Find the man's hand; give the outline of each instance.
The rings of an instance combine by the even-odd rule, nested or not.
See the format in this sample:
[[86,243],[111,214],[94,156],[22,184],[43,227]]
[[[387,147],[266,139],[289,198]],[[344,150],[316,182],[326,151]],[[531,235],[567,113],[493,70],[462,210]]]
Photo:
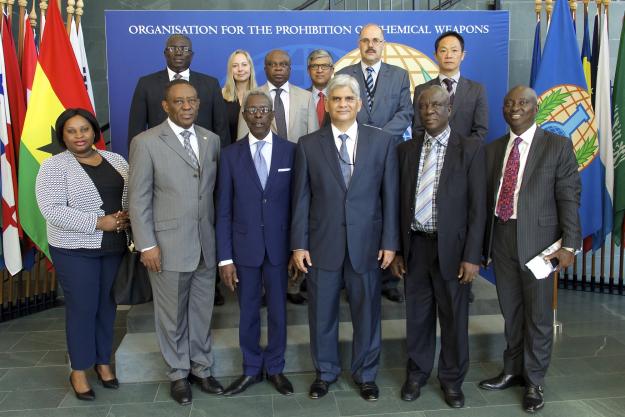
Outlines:
[[402,277],[403,279],[405,272],[406,274],[406,269],[403,257],[400,255],[396,255],[392,262],[390,266],[392,275],[397,277],[401,279]]
[[552,254],[544,257],[545,261],[549,261],[554,258],[558,260],[558,264],[555,269],[556,272],[562,269],[566,269],[568,267],[573,263],[574,259],[574,254],[566,249],[561,248]]
[[479,265],[463,261],[461,262],[458,274],[458,277],[460,284],[468,284],[472,282],[479,271]]
[[386,269],[391,263],[395,257],[395,251],[393,250],[388,250],[380,249],[378,253],[378,261],[382,261],[380,265],[381,269]]
[[287,268],[289,278],[294,281],[297,281],[302,273],[297,267],[294,260],[293,255],[289,260]]
[[308,273],[307,266],[312,266],[312,261],[311,263],[310,255],[308,250],[294,250],[290,262],[294,263],[298,270],[304,273]]
[[224,283],[230,290],[234,292],[237,286],[238,280],[235,264],[231,263],[231,264],[224,265],[219,267],[219,273],[221,278]]
[[141,261],[147,269],[151,272],[161,272],[161,257],[160,250],[159,246],[155,246],[155,247],[142,252],[140,258]]

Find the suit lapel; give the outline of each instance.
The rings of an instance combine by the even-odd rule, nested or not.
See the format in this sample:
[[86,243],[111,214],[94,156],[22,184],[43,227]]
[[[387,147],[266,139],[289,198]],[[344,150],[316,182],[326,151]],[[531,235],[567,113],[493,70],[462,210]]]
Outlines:
[[461,150],[458,137],[452,131],[450,135],[441,171],[437,193],[440,193],[454,171],[460,166]]
[[279,147],[283,145],[277,141],[275,135],[272,135],[272,142],[270,170],[265,189],[265,194],[269,193],[270,190],[273,183],[276,179],[277,173],[278,168],[282,166],[282,162],[281,157],[284,154],[281,152]]
[[235,143],[237,147],[238,145],[238,150],[240,166],[245,166],[249,174],[260,191],[263,192],[262,186],[252,158],[252,156],[250,148],[249,135],[247,135],[241,140]]
[[358,81],[361,93],[361,99],[363,104],[361,110],[362,111],[364,110],[367,114],[371,114],[370,113],[367,102],[367,93],[364,75],[361,68],[361,64],[359,63],[352,66],[352,76]]
[[338,155],[338,151],[336,147],[332,133],[331,127],[321,129],[320,134],[320,146],[325,156],[329,166],[332,172],[344,191],[347,191],[344,181],[343,177],[340,171]]
[[195,133],[197,140],[198,144],[198,148],[200,171],[204,165],[208,162],[208,149],[207,136],[200,132],[197,126],[194,126]]
[[534,171],[537,165],[539,158],[543,154],[545,145],[545,141],[543,137],[543,133],[538,127],[532,141],[529,151],[523,174],[521,185],[521,190],[523,186],[528,180]]
[[[383,105],[377,102],[381,101],[376,99],[379,98],[386,92],[391,90],[387,86],[389,85],[390,79],[389,80],[390,75],[388,69],[386,68],[384,63],[382,63],[374,87],[375,94],[372,108],[372,112],[375,112],[380,105]],[[366,93],[362,103],[366,105]],[[363,81],[364,79],[364,75],[362,75]],[[367,107],[368,110],[368,106],[363,106]]]
[[368,163],[368,159],[370,158],[371,150],[371,137],[366,134],[359,126],[357,140],[355,150],[354,162],[352,175],[350,181],[350,187],[357,179],[357,178],[363,175],[361,171],[365,170],[367,166],[371,166]]
[[[294,87],[291,83],[289,86],[289,118],[288,123],[287,132],[292,132],[297,122],[297,118],[303,116],[296,113],[298,112],[291,110],[298,108],[299,100],[299,96],[294,92]],[[274,119],[275,121],[275,116]]]
[[496,200],[499,187],[499,183],[501,179],[503,170],[503,166],[506,149],[509,139],[509,135],[506,135],[506,139],[500,141],[497,148],[494,156],[494,160],[498,161],[496,166],[493,172],[493,186],[492,195],[487,197],[492,199],[493,203],[493,207],[496,207],[497,202]]
[[408,141],[410,147],[406,156],[406,163],[404,167],[405,170],[408,170],[409,180],[408,184],[407,195],[416,195],[416,186],[419,162],[421,154],[423,142],[424,142],[424,136],[423,134],[419,137],[418,137],[413,140]]
[[467,87],[466,80],[461,76],[456,87],[456,91],[454,95],[454,102],[452,106],[452,110],[450,116],[450,122],[454,118],[457,111],[455,110],[462,108],[465,96],[465,91]]
[[161,131],[158,137],[177,154],[188,164],[195,169],[194,165],[186,151],[180,142],[178,138],[169,125],[167,121],[163,122]]

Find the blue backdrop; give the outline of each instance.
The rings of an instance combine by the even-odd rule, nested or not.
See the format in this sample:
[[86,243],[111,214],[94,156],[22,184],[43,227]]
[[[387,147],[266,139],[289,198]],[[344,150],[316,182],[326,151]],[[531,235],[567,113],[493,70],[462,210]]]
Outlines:
[[434,42],[438,35],[447,30],[458,30],[465,39],[466,56],[461,68],[462,75],[482,83],[486,86],[490,110],[489,140],[495,138],[507,131],[501,115],[501,105],[508,86],[509,16],[507,11],[386,11],[352,12],[230,11],[106,11],[107,62],[112,149],[127,156],[127,126],[130,103],[138,77],[166,68],[163,51],[167,37],[174,33],[184,33],[192,39],[194,53],[192,69],[217,77],[223,86],[228,55],[238,48],[247,49],[253,58],[259,85],[266,81],[263,69],[263,57],[270,49],[279,48],[287,50],[292,58],[291,82],[304,88],[309,87],[310,83],[306,70],[306,56],[312,49],[322,48],[329,50],[340,68],[357,60],[358,34],[362,26],[369,22],[375,22],[385,29],[386,47],[384,61],[403,66],[410,72],[413,84],[437,75],[434,59]]

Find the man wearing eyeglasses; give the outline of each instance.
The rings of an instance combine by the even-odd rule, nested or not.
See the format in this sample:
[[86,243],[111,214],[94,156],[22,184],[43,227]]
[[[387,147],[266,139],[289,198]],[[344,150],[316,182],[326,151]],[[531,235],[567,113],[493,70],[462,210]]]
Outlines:
[[[293,387],[284,375],[286,340],[286,309],[287,265],[289,258],[289,235],[291,182],[295,145],[271,132],[270,127],[274,116],[271,98],[258,88],[247,93],[242,103],[243,117],[249,129],[249,134],[223,150],[220,160],[216,198],[217,202],[216,230],[217,240],[217,255],[220,274],[225,285],[233,291],[237,289],[240,309],[239,330],[239,342],[243,357],[243,375],[234,381],[223,393],[227,396],[239,394],[252,385],[261,381],[265,373],[278,392],[284,395],[293,394]],[[263,288],[267,302],[268,339],[266,348],[260,347],[261,322],[260,313]]]
[[331,124],[301,138],[296,151],[292,206],[291,239],[292,259],[295,266],[307,276],[311,353],[317,374],[309,392],[310,398],[317,399],[326,395],[331,384],[335,382],[341,373],[339,350],[339,305],[341,288],[345,287],[352,317],[353,341],[350,374],[359,387],[361,397],[368,401],[377,401],[379,394],[376,379],[381,347],[381,317],[380,270],[389,266],[399,246],[398,217],[398,176],[396,146],[392,136],[380,129],[357,122],[357,114],[363,104],[361,100],[358,80],[348,75],[337,75],[328,83],[325,107],[330,116]]
[[330,122],[329,116],[325,109],[324,99],[327,94],[326,86],[334,74],[334,68],[332,56],[328,51],[322,49],[318,49],[312,51],[309,55],[307,61],[307,68],[312,84],[308,89],[311,93],[314,107],[316,111],[318,124],[321,127],[328,125]]
[[136,86],[130,107],[128,127],[128,145],[136,135],[145,130],[160,124],[168,118],[161,105],[162,93],[169,82],[179,78],[190,82],[197,91],[201,104],[197,118],[196,124],[217,134],[220,138],[222,146],[229,144],[230,140],[225,107],[218,81],[213,77],[189,69],[193,56],[192,44],[190,39],[184,35],[176,34],[168,37],[164,51],[167,68],[140,78]]
[[[359,40],[361,62],[342,69],[337,74],[348,74],[357,79],[360,86],[362,107],[358,114],[358,122],[375,126],[394,136],[396,144],[401,143],[404,134],[412,122],[414,112],[410,97],[410,81],[407,71],[399,67],[381,62],[385,44],[383,31],[377,24],[367,24],[361,30]],[[383,275],[382,294],[389,300],[395,302],[403,302],[403,296],[397,287],[399,280],[386,271]]]

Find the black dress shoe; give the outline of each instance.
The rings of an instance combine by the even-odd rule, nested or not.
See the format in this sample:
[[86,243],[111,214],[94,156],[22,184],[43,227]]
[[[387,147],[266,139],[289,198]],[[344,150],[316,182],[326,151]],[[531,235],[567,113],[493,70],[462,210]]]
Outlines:
[[115,378],[108,380],[103,380],[102,377],[97,368],[97,365],[94,365],[94,370],[100,383],[101,383],[104,388],[113,389],[118,389],[119,387],[119,383],[117,378]]
[[544,406],[543,390],[542,386],[540,386],[529,384],[526,388],[522,403],[523,408],[526,412],[530,413],[534,413],[543,408]]
[[364,400],[369,401],[377,401],[379,397],[379,389],[374,380],[369,382],[359,383],[360,395]]
[[307,300],[306,298],[299,293],[295,294],[287,294],[287,300],[292,303],[297,305],[306,304]]
[[519,375],[515,375],[505,374],[503,372],[497,376],[493,378],[487,379],[479,382],[479,388],[487,390],[503,390],[513,386],[522,386],[526,384],[523,377]]
[[460,408],[464,407],[465,401],[465,397],[461,389],[456,390],[454,389],[441,386],[441,388],[444,394],[444,399],[447,405],[452,408]]
[[294,393],[293,387],[290,381],[285,377],[283,373],[279,373],[274,375],[268,375],[267,380],[271,382],[279,393],[283,395],[290,395]]
[[171,382],[170,389],[170,394],[173,399],[181,405],[188,405],[192,403],[192,394],[189,382],[186,378],[182,378]]
[[203,392],[211,394],[217,394],[217,395],[221,394],[225,391],[222,386],[215,378],[211,376],[202,378],[192,374],[189,374],[188,378],[189,382],[200,386],[200,388]]
[[383,289],[382,291],[382,295],[389,300],[393,302],[400,303],[404,301],[404,298],[400,291],[396,288],[390,288],[388,289]]
[[72,388],[78,400],[87,401],[94,401],[95,399],[95,394],[93,390],[91,389],[85,392],[78,392],[74,386],[71,378],[71,374],[70,373],[69,381]]
[[329,389],[329,386],[335,382],[336,382],[336,378],[332,381],[325,381],[317,377],[311,385],[309,392],[309,397],[312,399],[317,399],[321,398],[327,394]]
[[418,381],[414,381],[406,380],[401,389],[401,399],[405,401],[413,401],[417,399],[420,395],[420,385]]
[[229,386],[226,389],[222,394],[226,396],[230,396],[238,394],[245,391],[249,387],[252,385],[262,381],[262,374],[258,374],[260,375],[252,376],[242,375]]
[[214,305],[216,306],[220,306],[224,305],[225,301],[224,297],[218,287],[215,288],[214,301]]

